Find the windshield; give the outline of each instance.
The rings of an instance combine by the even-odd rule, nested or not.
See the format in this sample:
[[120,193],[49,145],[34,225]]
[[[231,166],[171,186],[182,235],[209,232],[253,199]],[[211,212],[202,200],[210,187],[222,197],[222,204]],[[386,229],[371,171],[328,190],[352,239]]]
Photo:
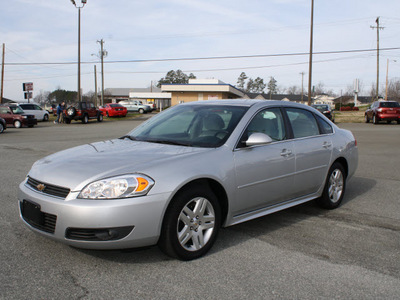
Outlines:
[[198,147],[218,147],[224,144],[248,108],[237,106],[213,105],[178,105],[159,114],[130,132],[128,137],[135,140],[160,143]]
[[24,111],[18,106],[10,106],[10,108],[14,114],[24,114]]

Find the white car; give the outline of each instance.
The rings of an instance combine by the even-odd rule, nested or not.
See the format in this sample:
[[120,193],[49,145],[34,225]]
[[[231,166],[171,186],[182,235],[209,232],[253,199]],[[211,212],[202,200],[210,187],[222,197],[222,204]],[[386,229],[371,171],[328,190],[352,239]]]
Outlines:
[[19,103],[19,106],[22,108],[25,113],[29,114],[34,115],[37,120],[40,121],[48,121],[49,119],[49,115],[48,111],[47,111],[42,108],[37,104],[33,103]]

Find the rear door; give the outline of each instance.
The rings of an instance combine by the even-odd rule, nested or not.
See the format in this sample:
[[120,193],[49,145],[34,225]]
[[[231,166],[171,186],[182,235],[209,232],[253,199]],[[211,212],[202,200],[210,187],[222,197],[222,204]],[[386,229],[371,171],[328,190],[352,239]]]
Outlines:
[[313,113],[305,109],[293,108],[285,108],[293,133],[293,147],[296,161],[294,181],[295,198],[309,195],[317,192],[324,183],[330,164],[332,152],[332,134],[321,134],[321,130],[316,118]]

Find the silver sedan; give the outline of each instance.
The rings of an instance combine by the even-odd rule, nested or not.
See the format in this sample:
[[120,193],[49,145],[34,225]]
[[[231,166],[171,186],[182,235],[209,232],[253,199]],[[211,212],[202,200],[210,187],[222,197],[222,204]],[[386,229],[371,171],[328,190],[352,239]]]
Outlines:
[[351,132],[339,128],[319,112],[304,105],[278,101],[235,100],[203,101],[177,105],[153,117],[121,138],[84,145],[59,152],[37,161],[19,187],[18,198],[21,218],[29,228],[48,237],[75,247],[91,249],[115,249],[139,247],[158,244],[166,254],[184,260],[194,259],[203,255],[212,247],[221,226],[229,226],[259,217],[315,199],[323,208],[332,209],[338,207],[343,199],[348,179],[354,174],[358,163],[357,143]]

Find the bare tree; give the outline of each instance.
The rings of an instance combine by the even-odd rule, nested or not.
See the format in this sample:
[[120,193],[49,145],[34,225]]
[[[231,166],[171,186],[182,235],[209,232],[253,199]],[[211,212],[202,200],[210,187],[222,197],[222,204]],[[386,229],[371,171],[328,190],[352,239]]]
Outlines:
[[298,86],[294,85],[291,86],[287,88],[287,93],[291,95],[299,94],[301,91],[301,90]]

